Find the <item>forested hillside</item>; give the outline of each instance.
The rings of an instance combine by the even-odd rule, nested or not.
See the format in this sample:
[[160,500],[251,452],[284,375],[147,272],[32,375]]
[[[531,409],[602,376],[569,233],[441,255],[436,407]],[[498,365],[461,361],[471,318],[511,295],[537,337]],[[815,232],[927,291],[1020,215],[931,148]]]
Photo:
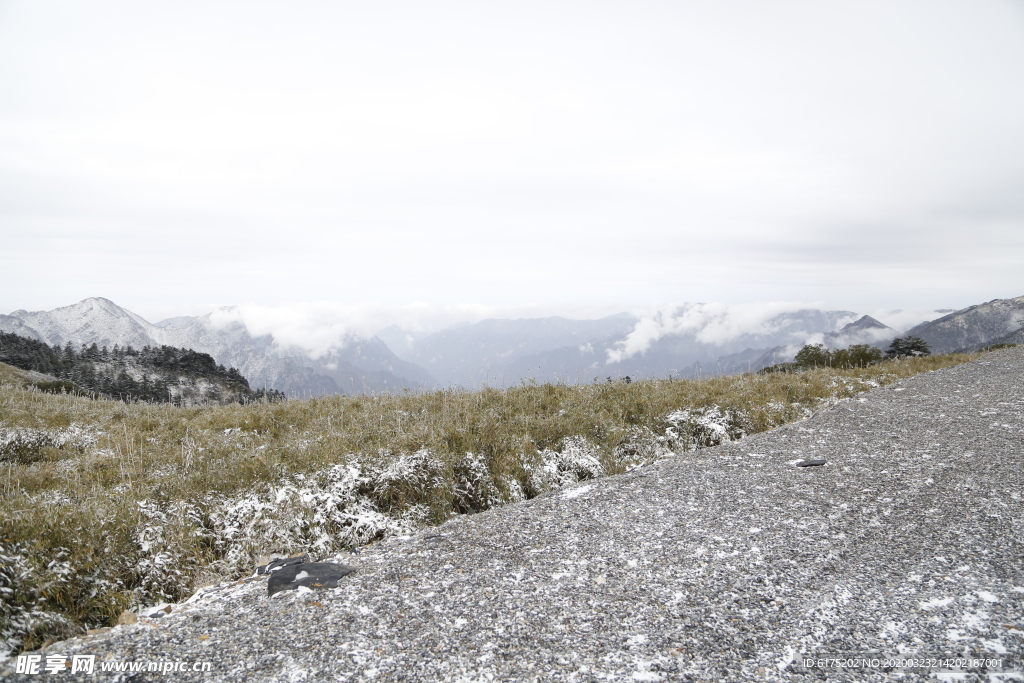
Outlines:
[[82,345],[77,351],[69,342],[63,348],[12,334],[0,332],[0,361],[21,369],[39,372],[62,380],[60,387],[114,398],[183,405],[206,403],[243,403],[264,398],[275,400],[283,398],[279,391],[261,389],[253,392],[248,382],[236,369],[217,364],[209,354],[163,345],[156,347],[146,346],[139,350],[130,346],[112,348]]

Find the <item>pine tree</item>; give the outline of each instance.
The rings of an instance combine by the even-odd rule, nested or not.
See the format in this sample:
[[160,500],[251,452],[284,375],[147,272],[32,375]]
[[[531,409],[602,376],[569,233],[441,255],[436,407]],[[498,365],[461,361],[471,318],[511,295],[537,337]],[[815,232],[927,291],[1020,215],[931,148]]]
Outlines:
[[928,345],[922,338],[908,336],[904,338],[897,338],[893,340],[885,354],[887,358],[901,358],[913,356],[924,356],[932,354]]

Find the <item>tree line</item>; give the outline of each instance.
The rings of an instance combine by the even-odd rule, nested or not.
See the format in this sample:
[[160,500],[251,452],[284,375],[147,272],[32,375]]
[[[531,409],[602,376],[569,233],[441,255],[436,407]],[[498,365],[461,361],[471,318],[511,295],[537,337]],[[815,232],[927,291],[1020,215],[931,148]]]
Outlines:
[[844,349],[830,349],[823,344],[811,344],[803,346],[797,353],[793,362],[777,364],[763,369],[761,373],[785,371],[794,371],[819,367],[829,367],[843,369],[871,366],[884,360],[892,360],[909,357],[931,355],[930,348],[924,340],[917,337],[908,336],[894,339],[884,354],[881,349],[865,344],[852,345]]
[[194,387],[195,381],[201,378],[217,385],[216,396],[209,396],[215,400],[227,399],[245,403],[260,400],[284,400],[284,394],[278,391],[262,389],[253,391],[245,377],[236,369],[219,364],[208,354],[165,345],[135,349],[131,345],[121,346],[116,344],[111,348],[82,344],[78,350],[69,342],[62,347],[0,331],[0,361],[19,368],[50,375],[61,381],[42,388],[70,389],[109,397],[160,403],[167,402],[180,403],[184,392],[182,378]]

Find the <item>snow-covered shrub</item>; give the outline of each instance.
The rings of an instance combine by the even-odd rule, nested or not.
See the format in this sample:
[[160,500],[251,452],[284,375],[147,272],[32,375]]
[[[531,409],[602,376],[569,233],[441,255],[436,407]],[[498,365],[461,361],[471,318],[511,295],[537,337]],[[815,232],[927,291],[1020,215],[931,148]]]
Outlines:
[[203,512],[198,506],[183,502],[177,502],[165,508],[152,501],[137,503],[142,520],[136,528],[135,540],[141,554],[133,570],[137,583],[134,600],[142,605],[163,601],[175,601],[187,595],[193,573],[202,563],[202,558],[196,556],[192,539],[211,535],[205,527]]
[[538,495],[547,491],[571,485],[584,480],[600,477],[605,474],[605,469],[598,457],[599,450],[585,438],[577,436],[562,439],[560,452],[548,449],[538,452],[538,461],[534,463],[524,463],[528,475],[527,494]]
[[44,576],[47,572],[39,572],[32,567],[28,559],[26,549],[20,545],[5,547],[0,541],[0,657],[21,650],[23,646],[32,641],[67,638],[79,631],[66,617],[44,609],[45,593],[53,581],[54,576]]
[[73,424],[65,428],[51,429],[40,429],[23,427],[7,428],[0,427],[0,461],[9,461],[25,463],[32,462],[42,457],[42,448],[72,449],[82,452],[96,444],[97,439],[95,434],[78,424]]
[[467,452],[464,456],[456,461],[453,467],[454,485],[454,506],[459,513],[470,513],[485,510],[499,503],[500,499],[489,469],[483,457]]
[[498,479],[498,489],[504,492],[501,503],[516,503],[526,500],[527,496],[520,481],[516,478],[512,476],[505,476]]
[[707,407],[674,411],[665,417],[670,426],[665,431],[666,437],[673,448],[681,448],[688,450],[714,446],[742,438],[745,434],[746,414],[741,411],[724,410],[716,405]]
[[372,479],[372,495],[381,511],[398,513],[416,504],[429,504],[437,499],[450,500],[453,493],[451,469],[428,449],[424,448],[410,454],[403,454],[394,459]]
[[[366,493],[373,490],[376,477],[365,474],[357,464],[335,466],[310,476],[297,476],[282,484],[212,504],[209,516],[215,544],[222,556],[216,567],[232,573],[251,571],[256,557],[261,554],[309,551],[325,554],[365,544],[391,534],[408,532],[411,523],[382,514]],[[406,516],[416,517],[416,509],[411,509]]]
[[664,436],[657,436],[650,428],[637,426],[630,426],[627,430],[625,435],[614,449],[615,460],[629,471],[658,460],[672,454],[672,450],[668,447],[669,439]]

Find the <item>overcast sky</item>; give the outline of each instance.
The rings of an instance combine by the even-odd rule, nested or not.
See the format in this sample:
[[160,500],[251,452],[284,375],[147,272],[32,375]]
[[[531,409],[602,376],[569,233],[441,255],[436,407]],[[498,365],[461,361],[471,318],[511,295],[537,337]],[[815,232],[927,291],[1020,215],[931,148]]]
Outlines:
[[962,306],[1024,293],[1024,3],[998,0],[800,2],[728,1],[302,2],[0,0],[0,312],[47,309],[102,295],[152,320],[227,304],[348,310],[543,312],[586,316],[673,301],[808,301],[857,311]]

